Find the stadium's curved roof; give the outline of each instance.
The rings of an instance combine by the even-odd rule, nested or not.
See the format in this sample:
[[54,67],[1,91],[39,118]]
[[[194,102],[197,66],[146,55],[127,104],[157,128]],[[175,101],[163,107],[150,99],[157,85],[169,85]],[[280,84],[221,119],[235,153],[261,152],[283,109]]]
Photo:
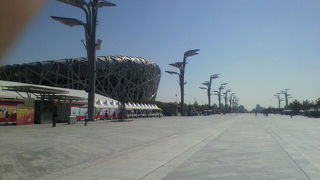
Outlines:
[[[140,101],[154,99],[156,96],[161,74],[161,70],[157,64],[145,58],[128,56],[99,56],[96,61],[96,93],[120,100],[129,101]],[[19,64],[7,65],[0,67],[0,79],[3,80],[11,81],[49,86],[83,90],[87,89],[88,79],[88,62],[86,58],[69,58],[71,59],[51,60]]]

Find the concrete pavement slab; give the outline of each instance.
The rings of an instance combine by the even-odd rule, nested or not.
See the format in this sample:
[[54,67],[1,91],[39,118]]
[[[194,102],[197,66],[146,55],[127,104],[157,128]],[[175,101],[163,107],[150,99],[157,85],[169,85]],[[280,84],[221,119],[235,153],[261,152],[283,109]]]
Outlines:
[[[89,126],[85,127],[81,122],[70,126],[59,123],[57,128],[53,128],[49,125],[16,126],[16,127],[4,126],[0,127],[0,164],[1,180],[14,179],[33,179],[48,175],[56,175],[67,174],[78,168],[86,168],[98,162],[102,159],[112,159],[121,155],[125,155],[137,149],[141,149],[176,136],[182,136],[187,132],[192,132],[205,127],[213,127],[218,124],[225,124],[231,116],[215,116],[210,118],[206,117],[186,117],[182,118],[178,117],[152,118],[137,119],[129,122],[119,122],[101,121],[89,123]],[[169,155],[173,153],[168,150],[162,152]],[[159,157],[152,155],[155,159],[162,160]]]
[[[315,171],[307,173],[304,169],[308,168],[302,165],[309,161],[305,158],[300,159],[300,161],[295,161],[291,156],[273,136],[268,129],[270,126],[265,125],[274,120],[271,118],[257,118],[249,116],[244,116],[231,126],[217,138],[208,143],[209,144],[200,150],[187,160],[183,164],[173,171],[163,179],[194,179],[245,179],[294,179],[298,180],[305,179],[320,179],[316,176],[311,174]],[[312,170],[317,170],[314,166]],[[293,152],[297,152],[290,148]],[[313,160],[314,163],[318,164],[318,163]]]
[[41,180],[62,180],[66,179],[95,180],[107,179],[128,180],[141,179],[145,180],[172,179],[255,179],[290,179],[294,180],[307,179],[318,180],[320,176],[320,123],[319,119],[301,117],[290,118],[286,116],[272,115],[268,117],[260,116],[256,117],[251,114],[233,114],[196,117],[172,117],[148,119],[139,119],[128,122],[117,122],[103,121],[91,123],[85,128],[81,123],[73,126],[59,125],[56,129],[46,125],[39,125],[19,127],[0,127],[0,180],[32,179]]

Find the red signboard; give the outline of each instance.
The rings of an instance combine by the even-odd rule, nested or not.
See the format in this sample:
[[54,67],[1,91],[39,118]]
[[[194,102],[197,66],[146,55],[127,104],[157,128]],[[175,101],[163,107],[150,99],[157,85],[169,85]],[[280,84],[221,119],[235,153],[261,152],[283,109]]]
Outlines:
[[18,108],[17,111],[17,125],[29,125],[34,124],[34,109],[32,108]]
[[0,106],[0,122],[16,122],[16,118],[17,114],[16,109],[16,104],[7,104],[1,103]]

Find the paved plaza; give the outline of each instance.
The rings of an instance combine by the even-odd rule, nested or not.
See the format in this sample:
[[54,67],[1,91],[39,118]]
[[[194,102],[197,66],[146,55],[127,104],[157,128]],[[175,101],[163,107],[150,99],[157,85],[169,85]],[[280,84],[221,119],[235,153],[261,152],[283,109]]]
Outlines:
[[163,179],[168,180],[204,180],[208,179],[225,180],[315,180],[320,180],[320,119],[309,118],[298,116],[293,117],[277,115],[264,116],[259,114],[256,118],[255,114],[231,114],[227,115],[201,116],[197,117],[170,117],[135,119],[131,121],[119,122],[104,121],[92,122],[86,127],[81,123],[73,125],[58,124],[57,128],[52,128],[48,125],[16,126],[0,126],[0,180],[25,180],[29,179],[44,180],[132,180],[136,179],[151,180]]

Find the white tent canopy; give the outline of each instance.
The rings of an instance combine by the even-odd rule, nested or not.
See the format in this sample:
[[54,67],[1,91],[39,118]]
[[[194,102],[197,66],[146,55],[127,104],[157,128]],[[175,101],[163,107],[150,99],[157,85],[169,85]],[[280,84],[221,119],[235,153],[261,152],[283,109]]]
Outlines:
[[133,109],[137,110],[138,108],[139,110],[139,106],[135,103],[132,103],[133,107]]
[[107,108],[111,108],[115,107],[111,105],[107,99],[104,103],[104,104],[106,107]]
[[137,104],[139,108],[139,109],[143,110],[144,108],[141,103],[137,103]]
[[125,103],[125,108],[129,110],[131,110],[135,108],[130,102],[129,103]]
[[[125,103],[125,108],[128,110],[161,110],[158,106],[154,104],[138,103],[133,103],[127,102],[129,103]],[[115,109],[119,107],[119,102],[114,100],[110,101],[106,100],[103,102],[100,98],[95,104],[95,108],[115,108]],[[88,106],[89,105],[85,105],[81,107],[83,108],[87,108]]]
[[139,103],[133,103],[127,102],[129,103],[125,103],[126,107],[126,109],[131,110],[161,110],[160,108],[153,104]]
[[108,106],[104,105],[104,104],[100,98],[96,103],[95,106],[97,108],[105,108]]
[[[101,99],[99,99],[94,105],[95,108],[107,108],[107,106],[103,103]],[[88,105],[86,104],[81,107],[83,108],[88,108]]]
[[145,104],[148,110],[152,110],[151,106],[149,104]]
[[118,103],[117,103],[114,101],[113,101],[110,103],[113,108],[118,108]]

